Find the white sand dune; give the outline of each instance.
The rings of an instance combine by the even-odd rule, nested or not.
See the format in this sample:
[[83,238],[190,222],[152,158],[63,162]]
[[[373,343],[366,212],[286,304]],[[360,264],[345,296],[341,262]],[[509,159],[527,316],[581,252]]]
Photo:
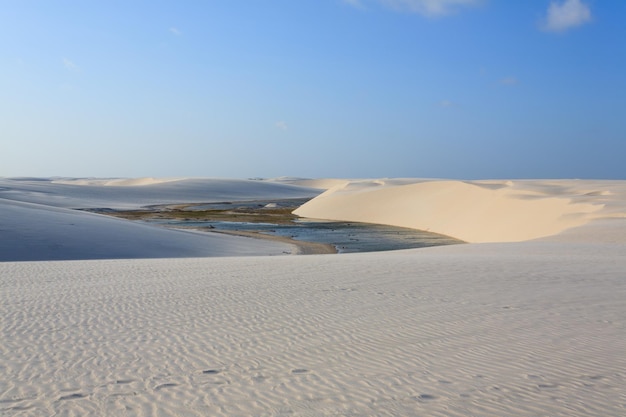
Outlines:
[[[626,197],[626,181],[492,181],[467,184],[397,180],[364,181],[326,195],[329,213],[341,195],[368,196],[361,201],[382,207],[383,190],[398,199],[386,209],[401,211],[411,195],[439,184],[443,195],[449,186],[463,193],[495,199],[492,204],[508,209],[547,199],[570,216],[583,217],[586,223],[572,222],[558,234],[527,242],[470,244],[392,252],[336,255],[154,259],[120,259],[84,261],[0,262],[0,414],[8,416],[72,415],[195,416],[370,416],[626,416]],[[0,220],[23,209],[23,226],[38,215],[33,204],[4,200],[0,191]],[[490,192],[505,191],[500,202]],[[474,208],[472,198],[458,201]],[[65,216],[69,210],[46,208]],[[353,215],[360,210],[352,207],[344,212]],[[54,193],[54,202],[62,201],[60,193]],[[2,233],[12,226],[0,223]],[[56,227],[43,221],[40,227]]]
[[297,253],[297,248],[290,244],[275,242],[262,242],[254,239],[212,234],[169,230],[66,208],[139,208],[146,205],[188,202],[204,202],[250,200],[260,198],[279,199],[315,196],[319,191],[310,188],[258,181],[196,179],[178,180],[115,180],[114,184],[106,180],[55,180],[27,178],[23,179],[0,179],[0,261],[112,259],[119,258],[143,258],[219,256],[270,255]]
[[372,180],[366,181],[353,181],[335,186],[294,212],[298,215],[311,218],[378,223],[430,231],[454,237],[469,242],[511,242],[528,240],[557,234],[570,228],[583,225],[593,219],[614,216],[624,216],[626,209],[623,204],[615,209],[614,204],[626,199],[626,187],[623,182],[581,181],[431,181],[417,181]]
[[0,243],[0,261],[82,260],[89,259],[167,258],[184,257],[270,255],[278,255],[295,252],[295,246],[276,242],[262,242],[257,240],[197,232],[166,229],[96,214],[30,203],[0,200],[0,229],[2,236]]

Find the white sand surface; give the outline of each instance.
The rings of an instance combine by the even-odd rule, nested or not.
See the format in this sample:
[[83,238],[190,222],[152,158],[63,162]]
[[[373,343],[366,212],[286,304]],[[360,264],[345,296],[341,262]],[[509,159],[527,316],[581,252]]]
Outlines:
[[[555,235],[527,242],[470,244],[381,253],[307,256],[84,260],[78,261],[0,262],[0,416],[76,415],[165,416],[400,416],[626,416],[626,205],[624,181],[514,181],[510,183],[493,181],[468,184],[485,191],[517,187],[523,198],[504,195],[517,203],[555,198],[569,200],[571,205],[603,206],[599,210],[565,207],[565,218],[574,213],[586,220]],[[364,182],[353,188],[369,195],[368,204],[380,204],[373,196],[377,189],[411,186],[408,181],[380,180],[377,184]]]
[[540,243],[467,245],[375,254],[188,259],[0,263],[2,335],[0,345],[0,414],[8,416],[68,415],[203,416],[329,416],[344,415],[367,416],[621,416],[626,414],[626,264],[623,246]]

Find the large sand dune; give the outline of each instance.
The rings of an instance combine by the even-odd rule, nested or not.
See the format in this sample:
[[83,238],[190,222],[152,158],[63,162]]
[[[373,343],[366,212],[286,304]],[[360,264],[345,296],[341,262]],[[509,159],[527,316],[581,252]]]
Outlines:
[[[383,253],[266,257],[253,256],[163,259],[120,259],[80,261],[0,262],[0,414],[8,416],[76,415],[167,416],[370,416],[626,416],[626,181],[532,181],[457,183],[408,180],[383,180],[354,183],[318,198],[327,213],[376,214],[371,205],[406,216],[402,204],[414,201],[411,192],[441,191],[441,197],[430,196],[429,205],[441,202],[450,187],[473,196],[461,202],[469,209],[481,206],[472,199],[480,195],[496,199],[491,204],[512,210],[527,201],[547,203],[550,214],[562,232],[526,242],[470,244]],[[15,191],[3,181],[0,197],[0,232],[28,229],[13,244],[31,233],[69,229],[59,219],[81,220],[88,214],[43,205],[48,187],[30,180],[30,190]],[[49,192],[56,205],[63,206],[63,193]],[[379,200],[386,192],[398,200],[390,206]],[[131,197],[121,195],[113,204],[133,205]],[[501,203],[488,191],[506,190]],[[340,195],[363,197],[337,204]],[[42,214],[46,214],[29,230],[28,224]],[[493,210],[494,222],[506,215]],[[73,195],[72,204],[89,198]],[[108,196],[93,195],[98,202]],[[355,200],[364,206],[349,206]],[[140,201],[159,200],[154,196]]]
[[304,217],[323,219],[370,222],[425,230],[451,236],[469,242],[508,242],[523,241],[553,235],[573,227],[585,225],[589,220],[606,217],[624,217],[624,207],[620,206],[616,210],[611,206],[604,210],[606,205],[617,202],[626,197],[626,189],[623,182],[579,181],[449,181],[368,180],[347,182],[333,187],[298,209],[295,213]]
[[312,197],[320,192],[315,189],[262,181],[222,180],[205,179],[163,180],[148,179],[128,180],[69,179],[59,180],[25,178],[21,179],[0,179],[0,261],[101,259],[265,255],[273,255],[297,252],[297,248],[289,244],[213,234],[168,230],[67,208],[138,208],[149,205],[188,202],[208,202],[250,200],[261,198],[273,199]]

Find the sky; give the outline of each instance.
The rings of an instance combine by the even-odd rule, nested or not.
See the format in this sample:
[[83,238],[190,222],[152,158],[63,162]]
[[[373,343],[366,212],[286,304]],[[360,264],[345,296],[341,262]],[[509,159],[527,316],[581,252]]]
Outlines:
[[134,1],[0,0],[0,177],[32,176],[101,177],[331,177],[354,178],[412,177],[474,179],[519,178],[575,178],[626,179],[626,0],[278,0]]

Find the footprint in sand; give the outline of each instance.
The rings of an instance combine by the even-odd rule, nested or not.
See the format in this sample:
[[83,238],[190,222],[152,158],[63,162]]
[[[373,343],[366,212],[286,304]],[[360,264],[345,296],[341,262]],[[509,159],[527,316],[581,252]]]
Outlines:
[[119,385],[128,384],[134,382],[134,380],[130,379],[125,379],[121,380],[116,380],[115,383]]
[[215,375],[220,373],[220,371],[218,370],[211,369],[207,370],[203,370],[202,373],[206,375]]
[[83,398],[87,396],[86,394],[79,393],[76,393],[64,396],[63,396],[59,398],[59,401],[65,400],[78,399]]
[[155,389],[156,391],[160,390],[164,388],[166,388],[178,386],[178,384],[174,383],[166,383],[156,386]]
[[536,386],[540,389],[553,389],[558,388],[558,384],[554,384],[547,383],[543,384],[539,384]]

